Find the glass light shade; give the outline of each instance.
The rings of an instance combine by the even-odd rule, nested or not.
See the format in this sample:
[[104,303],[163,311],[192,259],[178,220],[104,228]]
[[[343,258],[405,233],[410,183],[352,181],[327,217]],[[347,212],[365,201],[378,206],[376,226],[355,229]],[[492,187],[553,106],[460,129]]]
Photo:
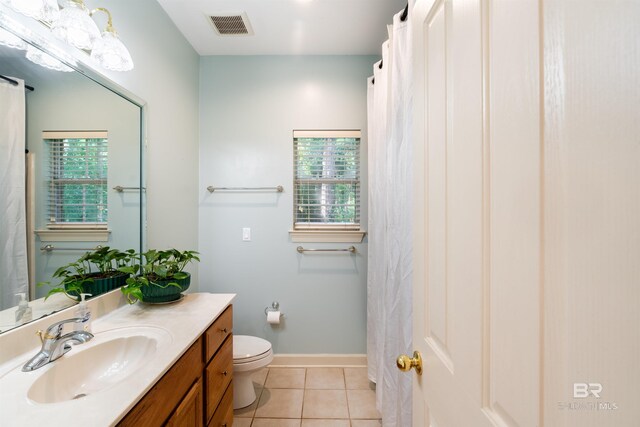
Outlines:
[[0,27],[0,44],[12,48],[22,50],[27,50],[27,44],[23,40],[6,30]]
[[82,4],[78,4],[71,0],[66,2],[61,12],[59,17],[52,25],[51,30],[56,37],[66,42],[79,49],[91,50],[96,41],[100,38],[100,32],[96,24],[90,16],[90,11]]
[[59,11],[57,0],[3,0],[1,1],[17,12],[29,17],[40,20],[51,22],[55,21],[58,17]]
[[43,0],[44,7],[43,8],[43,20],[51,23],[56,21],[59,17],[60,13],[59,6],[57,0]]
[[102,66],[107,69],[115,71],[128,71],[133,69],[134,65],[130,54],[128,50],[115,33],[110,31],[104,31],[101,39],[97,40],[91,53],[91,57],[98,62]]
[[32,62],[43,67],[53,70],[58,71],[66,72],[70,72],[75,71],[68,66],[57,59],[38,49],[30,45],[29,45],[27,49],[26,58]]

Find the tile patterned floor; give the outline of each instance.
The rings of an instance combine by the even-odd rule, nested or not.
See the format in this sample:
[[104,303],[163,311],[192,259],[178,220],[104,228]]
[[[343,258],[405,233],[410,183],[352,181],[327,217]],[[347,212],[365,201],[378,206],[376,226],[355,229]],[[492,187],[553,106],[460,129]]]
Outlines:
[[265,368],[254,374],[253,380],[257,397],[256,402],[248,407],[234,411],[234,427],[381,427],[380,415],[375,406],[375,386],[368,381],[365,368]]

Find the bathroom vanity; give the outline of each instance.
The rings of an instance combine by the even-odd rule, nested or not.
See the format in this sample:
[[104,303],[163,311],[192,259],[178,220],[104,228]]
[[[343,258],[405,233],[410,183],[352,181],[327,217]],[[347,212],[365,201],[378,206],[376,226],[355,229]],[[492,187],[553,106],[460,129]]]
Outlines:
[[233,421],[233,386],[232,381],[233,359],[232,332],[232,306],[229,306],[170,369],[121,421],[118,425],[137,427],[166,425],[171,426],[200,426],[205,425],[213,427],[231,426]]
[[95,337],[87,343],[75,346],[64,356],[32,372],[22,372],[21,367],[41,348],[35,332],[61,320],[73,317],[73,311],[68,309],[0,335],[0,425],[22,425],[109,426],[231,426],[233,419],[233,367],[232,304],[235,294],[190,293],[177,303],[165,305],[126,304],[119,291],[115,291],[88,301],[89,309],[94,313],[93,332]]

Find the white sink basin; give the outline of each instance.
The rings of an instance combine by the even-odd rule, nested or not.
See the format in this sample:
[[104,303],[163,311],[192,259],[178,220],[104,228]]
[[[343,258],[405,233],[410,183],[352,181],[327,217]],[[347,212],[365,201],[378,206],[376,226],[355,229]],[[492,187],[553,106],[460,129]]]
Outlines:
[[72,350],[57,360],[42,368],[47,370],[36,379],[28,390],[27,397],[34,403],[45,404],[69,401],[98,393],[120,383],[136,373],[152,360],[153,356],[162,346],[171,342],[171,336],[165,329],[145,326],[115,329],[95,334],[95,338],[87,343],[73,346]]

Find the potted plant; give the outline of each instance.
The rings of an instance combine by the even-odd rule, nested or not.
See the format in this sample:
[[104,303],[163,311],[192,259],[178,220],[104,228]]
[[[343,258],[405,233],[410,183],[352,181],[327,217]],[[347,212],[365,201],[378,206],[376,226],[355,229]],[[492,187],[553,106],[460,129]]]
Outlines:
[[163,303],[179,300],[182,292],[189,288],[191,277],[190,273],[183,271],[188,264],[195,261],[200,261],[198,252],[188,250],[182,251],[171,249],[159,251],[152,249],[139,255],[140,264],[133,265],[132,276],[126,279],[126,285],[121,288],[129,303],[132,304],[139,300],[150,303]]
[[[135,272],[132,262],[135,258],[135,250],[131,249],[123,251],[106,247],[102,247],[84,254],[77,260],[59,268],[54,272],[53,277],[61,279],[60,283],[49,291],[45,299],[56,293],[64,293],[67,297],[78,300],[80,292],[96,296],[112,290],[125,284],[128,277]],[[38,287],[49,283],[50,282],[39,282]]]

